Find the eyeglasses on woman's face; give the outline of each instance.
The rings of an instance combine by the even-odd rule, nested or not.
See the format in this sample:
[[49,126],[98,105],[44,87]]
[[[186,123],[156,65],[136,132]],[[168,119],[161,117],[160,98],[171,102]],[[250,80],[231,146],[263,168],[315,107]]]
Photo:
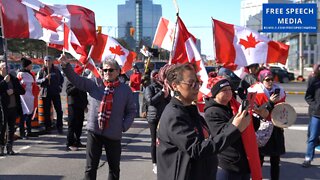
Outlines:
[[274,79],[272,78],[265,78],[264,81],[268,82],[272,81],[273,83]]
[[191,88],[196,88],[201,86],[202,84],[202,82],[198,81],[191,82],[181,81],[182,84],[186,84],[187,85]]

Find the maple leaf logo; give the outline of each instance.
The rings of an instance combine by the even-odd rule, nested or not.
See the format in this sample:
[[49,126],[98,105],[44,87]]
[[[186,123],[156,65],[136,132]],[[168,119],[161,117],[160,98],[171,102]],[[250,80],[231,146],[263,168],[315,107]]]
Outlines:
[[125,55],[125,54],[122,50],[122,49],[120,45],[118,45],[114,47],[110,47],[109,49],[111,53],[121,56],[121,55]]
[[62,23],[62,18],[60,17],[52,16],[52,15],[54,12],[50,7],[46,6],[42,7],[40,7],[40,9],[38,11],[34,10],[35,16],[39,22],[42,27],[53,31],[56,32],[58,31],[56,30]]
[[250,48],[255,48],[256,45],[260,42],[262,41],[256,41],[255,37],[252,35],[252,32],[248,37],[247,35],[247,40],[243,39],[240,39],[240,40],[239,44],[243,45],[245,48],[246,49],[252,47]]

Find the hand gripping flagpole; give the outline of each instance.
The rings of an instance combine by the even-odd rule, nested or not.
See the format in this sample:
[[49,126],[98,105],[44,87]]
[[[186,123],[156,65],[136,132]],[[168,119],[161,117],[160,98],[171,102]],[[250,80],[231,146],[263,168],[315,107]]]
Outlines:
[[179,8],[177,3],[176,0],[173,0],[174,5],[176,9],[176,20],[174,29],[174,33],[172,45],[171,52],[170,50],[169,64],[171,64],[172,60],[172,54],[174,53],[173,50],[175,45],[176,35],[176,31],[178,23],[179,13]]

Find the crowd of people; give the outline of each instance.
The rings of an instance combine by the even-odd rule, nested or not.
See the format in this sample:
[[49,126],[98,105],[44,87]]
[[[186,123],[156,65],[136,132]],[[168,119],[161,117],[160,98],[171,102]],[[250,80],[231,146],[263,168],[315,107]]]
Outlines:
[[[278,84],[274,82],[274,77],[270,70],[257,64],[253,64],[246,67],[248,73],[242,80],[239,85],[237,97],[233,90],[233,85],[228,76],[216,74],[211,74],[209,78],[210,94],[202,97],[205,104],[203,117],[200,114],[196,102],[201,84],[196,74],[195,67],[191,64],[172,65],[168,64],[158,70],[150,68],[147,61],[146,71],[143,75],[135,65],[127,83],[121,79],[121,68],[115,59],[107,59],[102,62],[99,68],[100,78],[95,77],[89,78],[83,76],[83,66],[77,65],[73,68],[66,56],[62,55],[59,59],[66,81],[66,89],[68,108],[68,129],[66,141],[66,151],[75,151],[79,148],[86,147],[86,156],[85,179],[96,179],[99,162],[104,148],[109,168],[108,179],[120,179],[121,138],[123,133],[128,130],[136,117],[146,117],[150,129],[152,170],[158,179],[236,179],[249,180],[252,175],[252,171],[245,146],[245,140],[241,134],[252,124],[256,133],[260,126],[263,121],[272,123],[271,114],[277,104],[285,102],[286,94],[283,88]],[[0,148],[0,156],[4,156],[6,147],[8,155],[14,155],[13,146],[16,118],[21,117],[19,128],[21,138],[25,139],[36,135],[31,130],[31,121],[36,109],[38,97],[42,100],[44,111],[44,121],[45,133],[52,133],[51,109],[52,103],[57,115],[56,127],[58,134],[63,134],[63,116],[60,93],[64,82],[64,78],[60,71],[54,64],[52,56],[45,56],[43,68],[35,75],[31,70],[32,61],[26,58],[21,59],[22,68],[15,78],[6,71],[5,62],[0,62],[0,95],[1,99]],[[308,132],[307,150],[302,167],[310,167],[318,141],[320,124],[319,117],[319,104],[320,68],[318,64],[309,80],[305,98],[309,106],[310,122]],[[274,125],[264,145],[252,146],[258,153],[256,160],[262,167],[266,156],[270,157],[270,176],[272,180],[277,180],[280,176],[280,156],[285,154],[285,147],[284,130]],[[237,100],[246,101],[250,93],[256,93],[253,100],[254,106],[248,106],[240,105]],[[81,138],[86,112],[87,114],[87,137],[86,145],[81,143]],[[139,92],[143,91],[142,109],[140,107]],[[258,142],[257,138],[254,134],[251,138]]]

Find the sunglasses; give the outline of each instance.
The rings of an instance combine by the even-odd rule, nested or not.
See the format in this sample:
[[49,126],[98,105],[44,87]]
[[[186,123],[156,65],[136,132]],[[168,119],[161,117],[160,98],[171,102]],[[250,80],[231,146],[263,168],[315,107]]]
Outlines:
[[103,69],[104,72],[111,72],[111,73],[115,71],[116,70],[111,68],[109,69]]
[[192,88],[194,88],[198,87],[202,85],[202,82],[197,81],[193,82],[189,82],[181,81],[182,84],[185,84]]
[[271,78],[266,78],[264,81],[269,82],[274,80]]

